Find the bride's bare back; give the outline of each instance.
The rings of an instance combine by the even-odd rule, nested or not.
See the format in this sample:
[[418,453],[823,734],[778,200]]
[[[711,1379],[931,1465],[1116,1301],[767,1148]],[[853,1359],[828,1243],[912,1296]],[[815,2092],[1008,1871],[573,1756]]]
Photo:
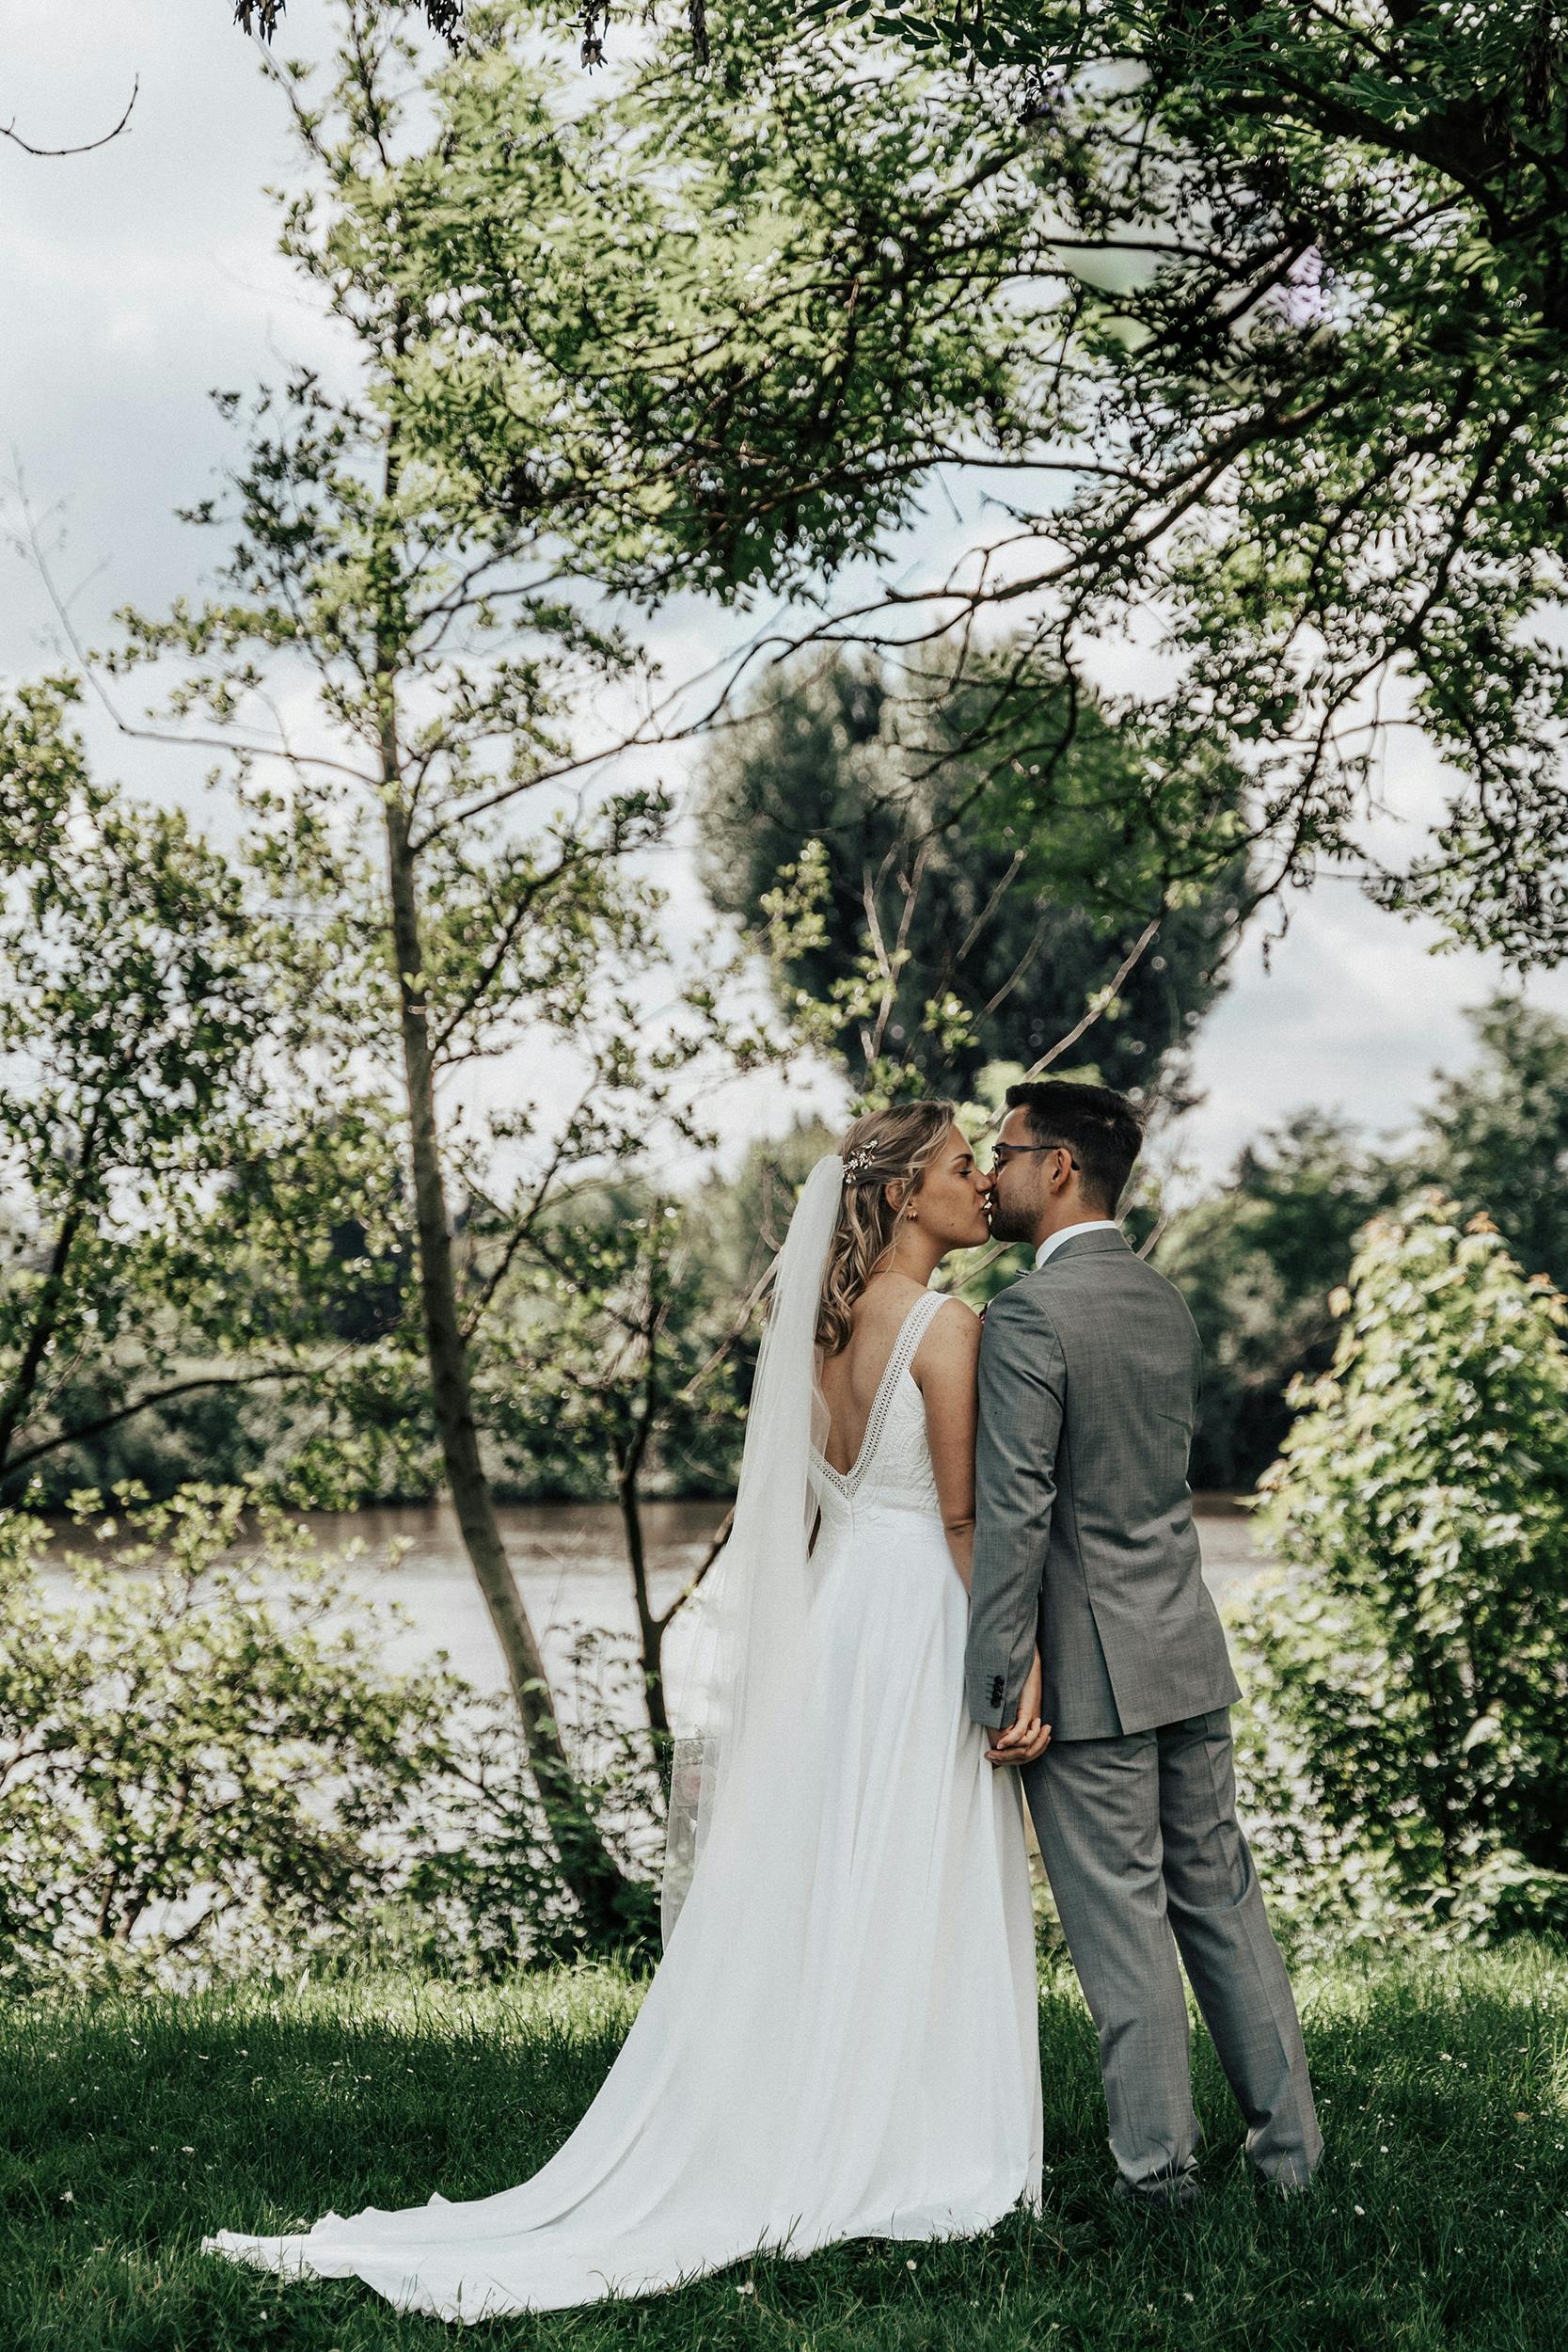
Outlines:
[[[967,1590],[971,1579],[974,1531],[978,1318],[956,1298],[932,1317],[909,1367],[924,1402],[927,1440],[942,1520],[957,1571]],[[858,1463],[880,1386],[905,1321],[927,1287],[895,1268],[873,1279],[853,1308],[851,1338],[844,1349],[821,1361],[819,1380],[830,1419],[823,1457],[841,1477],[849,1477]]]
[[[952,1250],[973,1248],[987,1239],[990,1180],[978,1171],[972,1145],[955,1123],[921,1167],[916,1191],[901,1209],[883,1263],[849,1308],[850,1334],[844,1347],[819,1359],[819,1380],[830,1421],[822,1455],[834,1474],[847,1479],[860,1459],[880,1389],[906,1321],[927,1289],[936,1268]],[[955,1299],[931,1315],[909,1368],[923,1399],[928,1444],[942,1518],[956,1565],[967,1588],[970,1576],[974,1511],[978,1321],[969,1309]]]
[[820,1384],[831,1419],[824,1454],[831,1466],[845,1476],[852,1470],[863,1447],[877,1394],[905,1321],[916,1300],[923,1295],[923,1285],[899,1272],[891,1269],[869,1283],[852,1310],[852,1335],[846,1347],[821,1363]]

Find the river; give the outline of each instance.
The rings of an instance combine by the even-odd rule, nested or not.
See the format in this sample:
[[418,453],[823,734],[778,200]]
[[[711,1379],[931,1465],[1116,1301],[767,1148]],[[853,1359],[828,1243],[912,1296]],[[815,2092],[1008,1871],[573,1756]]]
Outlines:
[[[368,1600],[395,1600],[409,1622],[388,1633],[388,1664],[421,1663],[444,1648],[457,1671],[482,1691],[499,1690],[505,1682],[500,1657],[449,1504],[431,1504],[306,1515],[325,1553],[341,1556],[358,1544],[364,1555],[343,1563],[342,1575],[355,1593]],[[553,1678],[564,1673],[574,1635],[584,1627],[632,1637],[637,1623],[617,1513],[602,1503],[500,1506],[498,1517]],[[706,1554],[723,1507],[714,1502],[657,1502],[645,1508],[654,1606],[666,1607]],[[1226,1496],[1200,1496],[1196,1503],[1207,1582],[1217,1598],[1250,1580],[1263,1564],[1248,1515]]]

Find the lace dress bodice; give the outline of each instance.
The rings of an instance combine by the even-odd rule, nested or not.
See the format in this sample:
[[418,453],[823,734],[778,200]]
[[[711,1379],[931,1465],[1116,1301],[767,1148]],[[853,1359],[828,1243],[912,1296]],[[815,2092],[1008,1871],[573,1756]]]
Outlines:
[[911,1513],[940,1521],[941,1514],[926,1424],[924,1399],[910,1369],[927,1328],[945,1302],[943,1295],[928,1292],[913,1303],[902,1325],[877,1389],[862,1445],[851,1470],[842,1473],[813,1449],[811,1480],[821,1513],[821,1542],[832,1547],[868,1514]]

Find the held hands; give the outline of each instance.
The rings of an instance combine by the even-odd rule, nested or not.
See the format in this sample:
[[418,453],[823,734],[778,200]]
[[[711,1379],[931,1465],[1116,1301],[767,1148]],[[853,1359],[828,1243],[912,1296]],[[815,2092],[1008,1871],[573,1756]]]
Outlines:
[[1031,1764],[1045,1753],[1051,1738],[1051,1726],[1040,1722],[1039,1715],[1042,1699],[1042,1667],[1037,1646],[1022,1692],[1018,1711],[1013,1724],[995,1737],[986,1755],[992,1765],[1020,1767]]

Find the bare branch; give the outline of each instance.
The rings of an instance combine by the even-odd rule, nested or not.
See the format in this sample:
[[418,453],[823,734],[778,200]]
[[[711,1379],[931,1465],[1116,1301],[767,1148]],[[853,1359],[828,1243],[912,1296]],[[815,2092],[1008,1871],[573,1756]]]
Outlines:
[[198,1375],[146,1393],[119,1407],[37,1442],[10,1456],[3,1474],[7,1480],[26,1466],[49,1454],[99,1435],[138,1414],[177,1398],[198,1391],[242,1389],[274,1381],[285,1381],[307,1377],[311,1368],[303,1364],[268,1367],[251,1374]]
[[683,1606],[693,1597],[727,1545],[734,1524],[735,1512],[733,1504],[725,1515],[712,1539],[705,1554],[690,1578],[666,1610],[655,1622],[661,1634]]
[[[1159,932],[1164,914],[1164,908],[1148,925],[1110,981],[1094,994],[1081,1020],[1059,1041],[1022,1073],[1022,1084],[1039,1076],[1075,1044],[1102,1014]],[[986,1123],[985,1133],[998,1125],[1004,1113],[998,1112]]]
[[132,93],[120,118],[109,131],[95,139],[73,146],[58,148],[35,146],[16,131],[14,118],[10,125],[0,126],[0,138],[5,138],[29,155],[40,158],[57,158],[74,156],[93,151],[110,143],[127,128],[139,90],[139,75],[134,79]]

